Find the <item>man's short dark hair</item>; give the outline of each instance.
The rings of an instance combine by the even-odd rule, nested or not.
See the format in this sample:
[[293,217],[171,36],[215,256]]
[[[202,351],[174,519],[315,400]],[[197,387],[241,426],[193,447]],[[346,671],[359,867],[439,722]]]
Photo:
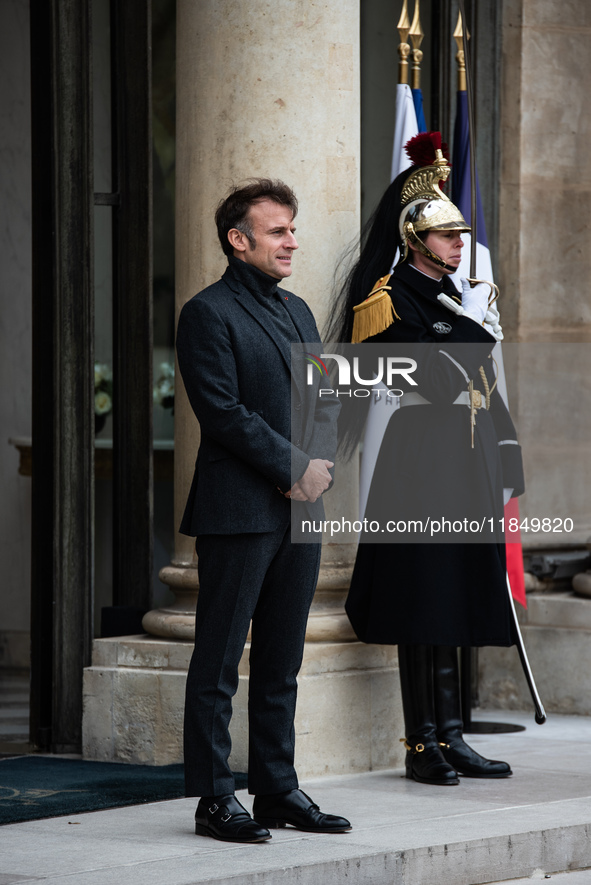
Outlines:
[[291,210],[293,219],[297,215],[298,207],[297,199],[291,188],[280,180],[275,180],[264,178],[252,178],[241,186],[235,186],[230,193],[218,206],[215,216],[218,234],[222,249],[226,255],[233,255],[233,248],[228,239],[228,232],[234,228],[245,234],[252,250],[256,247],[256,243],[248,216],[249,209],[254,204],[262,200],[267,199],[279,204],[287,206]]

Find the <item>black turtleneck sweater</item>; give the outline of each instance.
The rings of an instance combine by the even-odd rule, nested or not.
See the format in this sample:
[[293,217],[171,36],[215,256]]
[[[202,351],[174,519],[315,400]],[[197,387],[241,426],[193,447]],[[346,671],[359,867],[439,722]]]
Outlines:
[[282,337],[289,347],[291,343],[302,340],[283,302],[291,295],[278,287],[279,280],[269,275],[252,265],[233,256],[229,256],[229,266],[233,275],[253,296],[257,301],[269,314],[270,327],[274,329],[276,337]]

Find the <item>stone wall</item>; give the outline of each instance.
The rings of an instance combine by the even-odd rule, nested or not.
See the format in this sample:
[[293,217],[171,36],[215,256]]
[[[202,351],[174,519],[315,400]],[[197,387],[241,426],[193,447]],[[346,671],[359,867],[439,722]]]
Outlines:
[[[591,33],[591,6],[583,0],[565,4],[550,0],[504,0],[501,100],[501,149],[499,282],[501,287],[500,310],[507,341],[538,343],[525,348],[509,386],[511,409],[524,445],[527,491],[519,506],[525,516],[572,517],[579,528],[571,538],[530,533],[523,538],[525,546],[559,547],[573,543],[583,544],[590,529],[591,466],[588,455],[591,424],[587,365],[567,345],[591,341],[591,254],[588,245],[591,216],[591,154],[588,149],[591,126],[591,56],[588,50]],[[548,348],[549,343],[565,345],[559,351]]]

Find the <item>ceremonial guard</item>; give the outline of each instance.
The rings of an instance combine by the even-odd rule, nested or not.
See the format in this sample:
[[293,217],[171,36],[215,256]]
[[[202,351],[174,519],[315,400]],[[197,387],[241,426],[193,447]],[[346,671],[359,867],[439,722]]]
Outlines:
[[[405,535],[400,543],[375,543],[369,534],[361,537],[346,610],[359,639],[367,643],[397,644],[406,735],[406,776],[422,784],[459,784],[458,775],[499,778],[512,774],[508,763],[485,759],[464,743],[457,646],[512,646],[515,636],[507,589],[504,543],[498,532],[505,498],[523,493],[521,454],[512,420],[498,391],[492,350],[501,334],[498,311],[492,302],[493,285],[463,281],[461,296],[449,277],[459,266],[463,243],[460,234],[470,230],[459,210],[440,189],[451,171],[438,133],[428,133],[411,140],[406,147],[413,164],[390,184],[365,232],[359,259],[349,275],[333,312],[331,334],[342,341],[405,345],[405,354],[417,358],[416,387],[402,396],[383,437],[365,512],[370,519],[428,516],[471,517],[477,512],[487,521],[484,538],[448,535],[444,544]],[[356,417],[344,427],[344,446],[350,453],[363,433],[363,423]],[[393,258],[398,248],[399,260],[390,274]]]

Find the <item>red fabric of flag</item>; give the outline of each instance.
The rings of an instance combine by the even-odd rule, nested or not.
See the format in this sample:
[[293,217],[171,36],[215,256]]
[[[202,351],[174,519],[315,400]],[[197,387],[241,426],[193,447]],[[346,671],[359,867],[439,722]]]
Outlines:
[[506,560],[508,577],[513,598],[527,609],[521,536],[519,525],[520,521],[518,499],[512,497],[504,508],[505,518]]

